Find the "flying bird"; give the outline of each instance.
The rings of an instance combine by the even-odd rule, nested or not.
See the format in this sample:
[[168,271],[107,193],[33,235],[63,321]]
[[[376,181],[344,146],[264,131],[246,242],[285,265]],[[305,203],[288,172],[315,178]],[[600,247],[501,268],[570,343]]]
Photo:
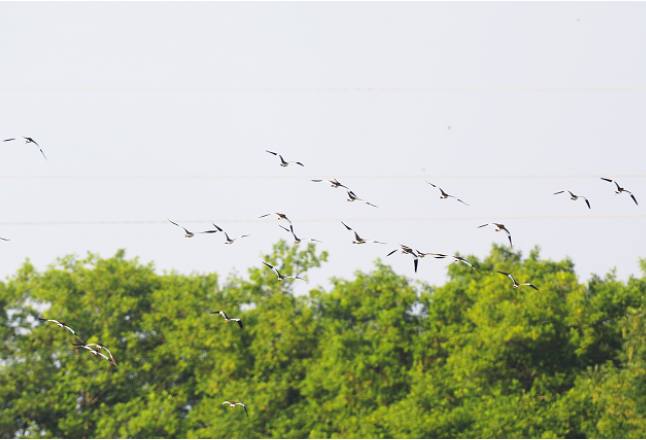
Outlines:
[[387,257],[391,255],[399,250],[400,250],[402,254],[407,254],[411,255],[414,259],[414,267],[415,273],[417,272],[418,262],[419,260],[415,250],[405,245],[400,245],[400,249],[396,249],[387,254]]
[[304,166],[301,162],[294,161],[290,161],[288,162],[283,159],[282,155],[281,155],[277,153],[266,150],[266,152],[279,157],[281,162],[280,165],[282,167],[287,167],[290,163],[294,163],[301,166],[301,167],[305,167]]
[[0,240],[7,241],[11,241],[9,239],[0,237]]
[[98,350],[100,350],[99,348],[95,349],[90,346],[93,345],[97,345],[95,344],[89,344],[83,345],[73,344],[75,347],[87,349],[92,354],[95,356],[100,356],[104,358],[110,362],[112,364],[116,366],[116,361],[115,363],[113,359],[112,360]]
[[271,269],[277,274],[278,278],[279,281],[283,281],[290,278],[302,280],[307,282],[308,281],[304,279],[297,276],[282,276],[279,272],[275,267],[268,263],[263,261],[263,263]]
[[[585,196],[580,196],[576,195],[569,191],[567,191],[569,193],[571,197],[569,198],[574,201],[575,201],[580,198],[584,199],[589,209],[590,209],[590,204],[588,200]],[[554,193],[554,195],[557,195],[566,192],[566,191],[561,191]]]
[[222,315],[225,319],[225,322],[235,321],[239,324],[240,328],[243,328],[243,325],[240,319],[238,318],[229,318],[224,311],[216,311],[218,312],[212,311],[214,312],[210,312],[210,314],[218,314]]
[[232,244],[235,240],[243,238],[250,236],[248,235],[242,235],[231,239],[226,232],[221,229],[221,228],[214,224],[213,225],[217,230],[219,232],[224,232],[225,236],[225,244]]
[[77,339],[83,343],[83,341],[81,340],[73,329],[63,322],[56,320],[51,319],[37,318],[38,319],[42,321],[49,322],[54,322],[58,327],[68,329],[71,333],[75,335]]
[[[423,258],[427,255],[434,255],[432,256],[443,255],[441,254],[429,253],[425,253],[421,252],[418,250],[416,250],[416,253],[419,258]],[[438,258],[440,257],[435,257]]]
[[[25,139],[25,144],[33,143],[34,144],[38,147],[44,158],[47,160],[47,159],[42,149],[37,143],[38,142],[34,141],[31,137],[22,137],[20,138]],[[2,142],[7,142],[16,140],[16,138],[8,138],[10,139],[6,139]]]
[[235,408],[236,405],[239,405],[243,407],[248,418],[248,413],[245,404],[244,404],[240,402],[232,401],[227,401],[229,400],[225,401],[224,400],[223,404],[229,404],[231,409]]
[[497,271],[501,274],[507,276],[512,280],[514,284],[513,287],[516,288],[520,287],[521,286],[529,286],[535,289],[535,290],[539,290],[538,288],[530,283],[522,283],[520,284],[516,282],[516,281],[511,274],[502,272],[503,271]]
[[629,191],[624,188],[620,187],[620,185],[615,181],[614,180],[605,178],[601,178],[602,180],[615,183],[615,184],[617,188],[615,191],[615,195],[618,195],[624,192],[628,193],[635,203],[637,205],[639,204],[638,203],[634,195]]
[[282,219],[286,220],[290,223],[292,223],[291,220],[289,220],[285,214],[277,213],[269,213],[271,214],[266,214],[259,217],[260,218],[262,218],[273,214],[278,216],[277,220],[281,220]]
[[90,344],[86,344],[86,346],[94,346],[98,349],[96,350],[106,350],[108,353],[112,361],[113,365],[117,366],[116,362],[112,354],[109,349],[102,344],[100,343],[88,343]]
[[513,248],[512,238],[510,233],[503,224],[493,223],[488,223],[477,227],[480,228],[484,227],[490,225],[491,225],[495,227],[495,232],[498,232],[503,230],[507,233],[510,244]]
[[471,267],[477,272],[479,273],[479,271],[469,262],[465,259],[461,257],[457,256],[451,256],[444,254],[431,254],[429,255],[434,255],[434,257],[440,259],[444,258],[449,257],[454,259],[454,262],[461,262],[466,264]]
[[335,188],[342,187],[348,189],[347,187],[343,185],[335,178],[332,182],[332,180],[311,180],[314,182],[327,182],[331,183],[331,187]]
[[356,231],[355,231],[344,223],[343,221],[342,223],[348,230],[353,232],[355,237],[355,239],[352,244],[378,243],[376,244],[385,244],[387,243],[377,241],[375,240],[368,239],[364,239],[359,236]]
[[441,193],[440,199],[446,199],[450,197],[453,198],[454,198],[461,203],[465,204],[466,206],[470,206],[460,199],[443,191],[443,189],[427,181],[425,182],[428,183],[428,184],[439,189]]
[[190,238],[199,233],[215,233],[219,231],[217,230],[204,231],[198,232],[194,232],[196,233],[187,230],[187,229],[168,219],[171,223],[181,228],[185,231],[185,238]]
[[296,244],[302,243],[300,242],[304,241],[308,241],[322,243],[321,241],[313,238],[301,238],[297,237],[293,230],[293,226],[294,225],[290,224],[290,228],[288,229],[281,225],[279,225],[281,228],[289,232],[293,235]]
[[358,201],[363,202],[373,207],[377,208],[378,206],[359,198],[356,195],[353,191],[349,190],[347,190],[348,197],[347,201],[349,202],[353,202]]

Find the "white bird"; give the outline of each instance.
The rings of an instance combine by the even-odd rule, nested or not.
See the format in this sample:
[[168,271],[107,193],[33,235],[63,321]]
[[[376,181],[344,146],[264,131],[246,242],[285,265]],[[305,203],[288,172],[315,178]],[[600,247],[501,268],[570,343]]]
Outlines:
[[97,350],[105,350],[108,352],[113,364],[116,366],[117,365],[115,360],[112,354],[109,349],[102,344],[100,343],[88,343],[90,344],[86,344],[86,346],[96,346]]
[[216,311],[218,312],[213,311],[215,312],[210,312],[210,314],[218,314],[222,315],[225,319],[225,322],[235,321],[239,324],[240,328],[243,328],[243,325],[240,319],[238,318],[229,318],[224,311]]
[[516,281],[511,274],[505,273],[501,271],[498,271],[499,273],[509,277],[513,282],[514,283],[513,287],[516,288],[520,287],[521,286],[529,286],[535,289],[535,290],[539,290],[538,288],[530,283],[524,283],[520,284],[516,282]]
[[461,257],[457,256],[451,256],[443,254],[431,254],[429,255],[434,255],[434,257],[440,259],[444,258],[449,257],[454,259],[454,262],[461,262],[466,264],[473,268],[475,271],[479,273],[479,271],[469,262],[465,259]]
[[230,238],[226,232],[221,229],[221,228],[214,224],[212,225],[220,232],[224,232],[225,236],[225,244],[232,244],[235,240],[247,237],[250,235],[242,235],[234,238]]
[[281,155],[277,153],[266,150],[267,152],[271,154],[279,157],[281,162],[280,165],[282,167],[287,167],[290,163],[294,163],[301,166],[301,167],[305,167],[304,166],[301,162],[295,161],[290,161],[288,162],[283,159],[282,155]]
[[615,181],[611,179],[603,178],[601,178],[602,180],[615,183],[616,187],[617,185],[617,190],[615,191],[615,195],[618,195],[624,192],[628,193],[635,203],[637,205],[639,204],[638,203],[634,195],[629,191],[624,188],[620,187],[620,185]]
[[[32,139],[33,138],[23,136],[22,139],[25,139],[25,144],[34,143],[39,149],[45,159],[47,160],[47,159],[42,149],[37,143],[37,142]],[[6,139],[2,142],[7,142],[16,140],[16,138],[8,138],[10,139]]]
[[377,208],[378,206],[359,198],[356,195],[353,191],[349,190],[347,190],[348,197],[347,201],[350,202],[360,201],[365,203],[373,207]]
[[355,237],[355,239],[352,244],[378,243],[376,244],[385,244],[387,243],[377,241],[375,240],[368,239],[364,239],[359,236],[356,231],[355,231],[344,223],[345,222],[341,222],[348,230],[353,232]]
[[[567,191],[569,193],[571,197],[569,198],[574,201],[575,201],[580,198],[584,199],[589,209],[591,209],[590,204],[588,200],[585,196],[580,196],[576,195],[569,191]],[[554,195],[557,195],[566,192],[566,191],[561,191],[554,193]]]
[[56,323],[58,327],[67,329],[73,334],[83,343],[83,341],[81,340],[73,329],[63,322],[56,320],[51,319],[37,318],[38,319],[42,321],[51,322],[52,322]]
[[490,225],[491,225],[495,227],[495,232],[498,232],[503,230],[507,233],[510,244],[513,248],[512,238],[510,233],[503,224],[493,223],[488,223],[477,227],[480,228],[484,227]]
[[181,228],[185,231],[185,238],[190,238],[199,233],[215,233],[219,231],[217,230],[204,231],[198,232],[194,232],[196,233],[187,230],[187,229],[168,219],[171,223]]
[[461,203],[465,204],[466,206],[470,206],[469,205],[465,203],[465,202],[458,198],[443,191],[443,189],[427,181],[425,182],[428,183],[428,184],[439,189],[441,193],[440,199],[446,199],[450,197],[453,198],[454,198]]
[[245,404],[244,404],[240,402],[232,401],[227,401],[229,400],[225,401],[224,400],[223,404],[229,404],[231,409],[235,408],[236,405],[239,405],[243,407],[248,418],[248,413]]
[[11,241],[8,239],[0,237],[0,240],[7,241]]
[[100,353],[98,348],[96,349],[93,348],[89,345],[96,345],[94,344],[81,345],[73,344],[75,347],[82,348],[89,350],[92,355],[97,356],[101,356],[107,360],[112,364],[116,366],[116,363],[112,360],[102,353]]
[[308,241],[322,243],[321,241],[313,238],[301,238],[297,237],[293,230],[293,226],[294,225],[290,224],[290,228],[288,229],[281,225],[279,225],[281,228],[289,232],[293,235],[296,244],[302,243],[300,242],[304,241]]
[[327,182],[331,183],[331,187],[335,188],[342,187],[348,189],[350,189],[343,185],[335,178],[332,182],[332,180],[312,180],[310,181],[317,182]]
[[387,257],[391,255],[399,250],[400,250],[402,254],[407,254],[411,255],[414,259],[414,270],[416,274],[417,270],[419,258],[415,250],[405,245],[400,245],[400,249],[396,249],[387,254]]
[[290,278],[302,280],[307,282],[308,281],[304,279],[297,276],[282,276],[279,272],[275,267],[268,263],[263,261],[263,263],[271,269],[277,274],[278,278],[279,281],[283,281]]
[[269,213],[271,214],[266,214],[259,217],[260,218],[262,218],[273,214],[278,216],[277,220],[281,220],[282,219],[286,220],[290,223],[292,223],[291,220],[289,220],[285,214],[279,213]]

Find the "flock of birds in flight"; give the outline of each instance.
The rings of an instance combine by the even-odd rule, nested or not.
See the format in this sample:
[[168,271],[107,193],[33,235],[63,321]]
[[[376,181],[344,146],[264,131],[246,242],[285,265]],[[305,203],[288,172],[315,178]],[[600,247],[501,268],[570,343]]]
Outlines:
[[[100,356],[106,360],[112,365],[118,366],[110,350],[99,342],[91,343],[85,343],[70,326],[63,322],[53,319],[39,318],[42,321],[55,323],[58,327],[70,331],[82,344],[72,343],[77,349],[82,348],[87,350],[96,357]],[[455,262],[466,264],[478,272],[477,268],[464,258],[457,256],[438,253],[425,253],[404,244],[387,254],[387,257],[397,252],[412,256],[414,263],[414,269],[417,273],[418,261],[428,255],[438,259],[453,258]],[[206,231],[193,232],[169,219],[170,223],[183,229],[185,233],[185,238],[191,238],[198,234],[214,234],[222,231],[225,237],[225,244],[231,245],[237,240],[250,236],[243,235],[232,238],[219,226],[212,224],[214,228]],[[296,234],[291,220],[284,213],[270,213],[258,217],[262,218],[274,215],[280,220],[289,222],[289,229],[279,224],[282,229],[292,234],[296,244],[306,241],[322,243],[318,240],[313,238],[299,238]],[[330,183],[332,188],[343,188],[347,191],[348,202],[362,202],[377,209],[377,206],[358,197],[351,189],[335,180],[311,180],[315,182],[325,182]],[[363,238],[351,227],[341,222],[344,227],[353,234],[353,244],[387,244],[376,240]],[[602,177],[601,179],[616,185],[615,196],[626,192],[637,206],[638,203],[633,193],[622,187],[614,180]],[[511,232],[501,223],[487,223],[477,227],[493,226],[495,232],[505,231],[511,246],[513,247]],[[264,261],[264,265],[274,272],[280,282],[290,279],[306,280],[297,276],[285,276],[280,273],[279,269]],[[452,198],[465,205],[470,206],[459,198],[446,192],[438,186],[429,182],[425,182],[440,191],[440,199],[447,199]],[[281,154],[267,150],[265,151],[279,158],[281,167],[286,167],[293,163],[304,168],[303,162],[295,161],[285,161]],[[554,192],[554,196],[568,192],[572,201],[583,199],[590,210],[591,208],[589,200],[584,196],[576,195],[568,190]],[[525,286],[538,290],[532,283],[518,283],[512,275],[505,272],[497,271],[502,275],[510,278],[513,283],[513,288]],[[209,314],[218,314],[224,317],[224,322],[237,322],[241,330],[244,328],[240,318],[229,318],[224,311],[214,311]],[[243,402],[227,400],[222,403],[229,405],[230,409],[241,406],[249,417],[246,406]],[[27,145],[31,143],[37,146],[45,159],[47,159],[41,147],[30,137],[22,137]],[[17,138],[9,138],[2,142],[8,142],[17,140]],[[8,239],[0,237],[0,240],[8,241]],[[101,351],[107,352],[107,356]]]

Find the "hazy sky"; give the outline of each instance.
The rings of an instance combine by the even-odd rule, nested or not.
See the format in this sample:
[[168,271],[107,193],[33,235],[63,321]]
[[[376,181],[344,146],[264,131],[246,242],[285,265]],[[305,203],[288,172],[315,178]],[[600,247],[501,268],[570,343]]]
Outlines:
[[[410,256],[384,256],[402,243],[424,252],[488,255],[492,242],[506,243],[506,236],[478,226],[492,221],[506,224],[524,257],[537,244],[543,257],[558,260],[570,255],[582,280],[616,267],[620,279],[639,274],[638,257],[645,256],[646,181],[644,141],[646,137],[646,3],[614,3],[467,3],[340,3],[150,3],[1,3],[0,139],[27,135],[38,141],[50,161],[45,161],[35,146],[16,142],[0,143],[0,184],[4,186],[0,236],[12,239],[0,244],[0,277],[12,275],[28,257],[41,271],[58,256],[96,252],[108,258],[121,248],[162,270],[228,273],[262,265],[261,257],[280,238],[291,239],[273,218],[257,219],[265,213],[284,212],[293,220],[297,235],[321,239],[331,259],[296,290],[303,292],[334,276],[350,277],[356,269],[371,270],[377,256],[411,278],[442,284],[449,261],[423,259],[415,276]],[[199,232],[216,223],[233,235],[252,234],[228,247],[221,233],[186,239],[167,217]],[[338,179],[378,207],[346,202],[345,192],[308,179]],[[366,237],[389,243],[354,245],[341,220]],[[626,194],[614,197],[614,186],[599,177],[612,178],[634,193],[641,205],[636,206]],[[281,168],[267,148],[306,165]],[[563,189],[588,197],[593,209],[564,195],[552,195]],[[426,179],[471,205],[442,199]]]

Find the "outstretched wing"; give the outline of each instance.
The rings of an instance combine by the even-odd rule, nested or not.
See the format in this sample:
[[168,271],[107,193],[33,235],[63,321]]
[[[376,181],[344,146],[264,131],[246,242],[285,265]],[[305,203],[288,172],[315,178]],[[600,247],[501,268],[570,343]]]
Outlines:
[[178,224],[174,222],[169,219],[168,218],[169,222],[170,222],[175,225],[183,229],[187,234],[191,234],[192,233],[185,228],[186,227],[181,226]]
[[505,273],[501,271],[498,271],[499,273],[509,277],[514,283],[515,285],[516,283],[516,282],[512,275],[508,273]]

